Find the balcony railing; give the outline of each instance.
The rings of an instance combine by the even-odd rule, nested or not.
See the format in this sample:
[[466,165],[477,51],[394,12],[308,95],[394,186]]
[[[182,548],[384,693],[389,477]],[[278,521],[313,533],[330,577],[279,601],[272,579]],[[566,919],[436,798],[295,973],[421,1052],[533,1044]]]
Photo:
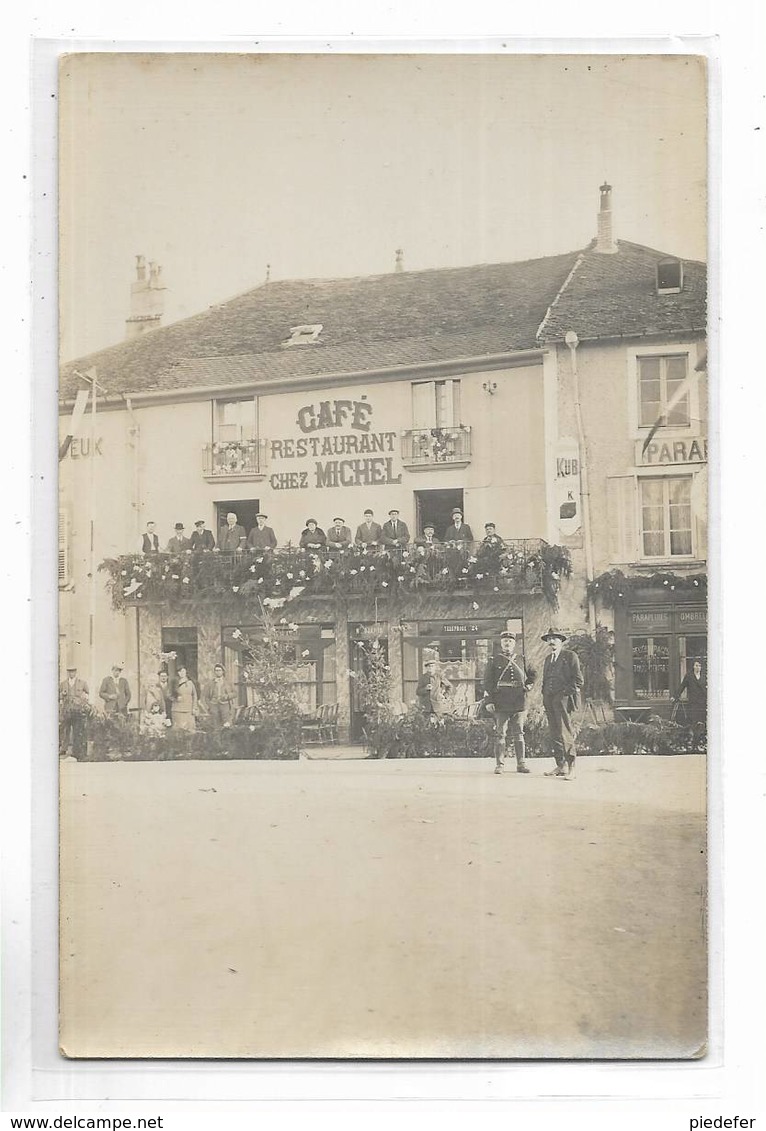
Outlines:
[[265,477],[268,452],[268,444],[266,440],[261,439],[249,441],[219,441],[203,445],[203,474],[206,479],[214,480],[229,479],[249,479]]
[[469,465],[471,458],[471,428],[462,424],[447,428],[421,428],[404,431],[401,435],[401,451],[403,464],[410,470],[431,469],[441,467],[463,467]]
[[232,553],[213,551],[173,554],[130,555],[104,562],[101,568],[108,569],[114,600],[117,606],[172,602],[185,599],[217,601],[248,597],[295,597],[301,592],[375,595],[380,596],[411,593],[470,593],[506,591],[555,595],[561,577],[569,575],[569,552],[538,539],[499,540],[495,543],[416,545],[380,549],[354,545],[343,551],[309,552],[289,545],[270,552],[246,550]]

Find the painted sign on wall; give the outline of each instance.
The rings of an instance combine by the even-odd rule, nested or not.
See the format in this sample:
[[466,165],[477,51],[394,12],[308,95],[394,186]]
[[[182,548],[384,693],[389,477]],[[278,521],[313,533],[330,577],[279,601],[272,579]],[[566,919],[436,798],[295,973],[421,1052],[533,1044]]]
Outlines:
[[555,495],[556,500],[558,528],[561,535],[568,536],[577,533],[581,527],[581,492],[580,477],[581,469],[579,447],[576,439],[569,437],[559,438],[556,453]]
[[[281,460],[314,460],[313,468],[276,470],[271,474],[269,482],[273,490],[366,486],[397,484],[401,482],[401,473],[395,474],[393,453],[397,451],[398,434],[394,431],[372,431],[372,406],[363,395],[360,400],[328,400],[303,406],[297,411],[296,424],[303,435],[271,440],[271,465]],[[326,434],[326,429],[348,429],[340,433]],[[353,456],[360,458],[320,458],[319,457]]]

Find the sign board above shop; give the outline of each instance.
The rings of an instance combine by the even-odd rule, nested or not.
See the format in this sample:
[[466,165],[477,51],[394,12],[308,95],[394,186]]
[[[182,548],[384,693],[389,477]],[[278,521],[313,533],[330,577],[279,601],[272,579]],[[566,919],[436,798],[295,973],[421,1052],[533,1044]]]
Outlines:
[[691,436],[662,439],[662,428],[643,451],[644,440],[636,440],[635,457],[636,466],[660,466],[686,464],[703,464],[707,462],[707,439],[700,436]]
[[689,633],[705,633],[707,629],[707,609],[703,606],[688,607],[667,605],[663,607],[641,608],[630,608],[628,619],[630,633],[670,632],[675,631]]
[[419,622],[418,627],[418,634],[438,637],[461,635],[466,636],[478,635],[483,636],[492,636],[498,634],[506,628],[506,620],[497,618],[471,621],[439,622]]

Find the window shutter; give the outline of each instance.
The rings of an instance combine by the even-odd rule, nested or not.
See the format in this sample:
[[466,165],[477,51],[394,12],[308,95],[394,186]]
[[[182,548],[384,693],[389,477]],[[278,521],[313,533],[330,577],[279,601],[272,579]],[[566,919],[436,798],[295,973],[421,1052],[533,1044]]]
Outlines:
[[635,476],[626,476],[607,477],[607,501],[609,536],[609,558],[612,565],[634,562],[638,556],[637,505],[636,501],[637,483]]
[[448,410],[451,414],[451,419],[446,423],[450,427],[455,427],[461,424],[460,388],[460,379],[455,379],[448,382],[448,384],[451,388],[450,395],[448,395]]
[[433,382],[419,382],[412,385],[413,428],[433,428],[435,424],[435,394]]
[[69,584],[69,539],[70,535],[69,526],[69,514],[64,510],[59,510],[59,526],[58,531],[59,535],[58,550],[58,583],[60,587],[65,586]]
[[691,502],[694,537],[694,551],[696,558],[707,560],[707,503],[708,483],[707,468],[703,467],[693,476],[691,488]]

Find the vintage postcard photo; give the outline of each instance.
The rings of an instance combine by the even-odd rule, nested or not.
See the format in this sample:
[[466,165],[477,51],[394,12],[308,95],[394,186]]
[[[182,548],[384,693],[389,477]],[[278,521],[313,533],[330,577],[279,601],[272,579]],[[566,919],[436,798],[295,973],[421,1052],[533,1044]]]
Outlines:
[[60,868],[60,1049],[71,1058],[689,1059],[705,1055],[707,1036],[707,495],[707,60],[694,55],[328,55],[98,52],[60,60],[59,690]]

